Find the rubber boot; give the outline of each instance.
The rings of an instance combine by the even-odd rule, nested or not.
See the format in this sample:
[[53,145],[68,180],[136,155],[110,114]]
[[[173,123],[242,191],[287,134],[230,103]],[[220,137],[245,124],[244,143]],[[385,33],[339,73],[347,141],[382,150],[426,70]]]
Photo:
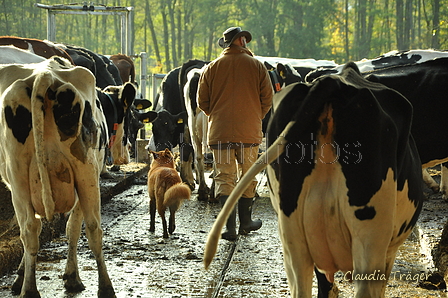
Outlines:
[[239,234],[244,235],[248,234],[249,232],[254,231],[260,229],[262,225],[262,221],[261,220],[257,220],[253,221],[251,218],[252,212],[253,198],[243,198],[243,197],[239,199],[238,206],[238,210],[240,223],[239,230]]
[[[221,234],[222,239],[229,240],[227,241],[232,241],[236,240],[237,236],[236,231],[236,212],[235,208],[234,208],[229,217],[226,224],[226,230],[225,232]],[[228,197],[229,196],[224,195],[220,195],[220,202],[223,207],[225,203]]]

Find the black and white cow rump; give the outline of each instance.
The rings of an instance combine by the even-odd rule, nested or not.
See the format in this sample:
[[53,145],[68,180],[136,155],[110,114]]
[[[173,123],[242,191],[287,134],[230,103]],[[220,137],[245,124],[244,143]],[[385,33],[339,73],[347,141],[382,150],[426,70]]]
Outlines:
[[66,59],[54,57],[40,63],[0,65],[0,125],[0,134],[2,142],[0,146],[0,172],[4,182],[11,189],[13,203],[19,226],[24,249],[24,254],[18,272],[18,277],[11,288],[23,297],[40,297],[36,284],[35,273],[41,223],[40,218],[52,220],[55,215],[71,212],[67,226],[69,245],[67,264],[63,278],[67,290],[74,293],[85,289],[79,277],[76,258],[77,244],[84,218],[87,236],[98,266],[99,282],[98,297],[116,297],[107,271],[102,251],[102,232],[101,228],[99,175],[102,169],[105,150],[108,141],[106,120],[96,96],[95,79],[90,71],[82,67],[73,67]]
[[[429,60],[417,64],[396,66],[379,69],[363,73],[366,78],[371,81],[380,83],[401,93],[410,101],[413,107],[413,121],[411,129],[419,154],[422,163],[423,173],[423,178],[427,185],[436,192],[440,191],[445,200],[448,196],[448,168],[446,163],[448,160],[448,138],[447,136],[448,118],[443,108],[446,103],[447,92],[446,83],[448,80],[448,57]],[[429,174],[426,169],[442,163],[440,185],[440,187]],[[440,54],[446,53],[444,52],[437,52]],[[423,56],[423,58],[431,58],[430,57]]]
[[[332,283],[336,272],[340,270],[355,282],[355,297],[384,297],[387,281],[392,268],[397,250],[407,237],[416,223],[422,206],[421,163],[410,132],[412,113],[412,107],[408,100],[399,93],[382,85],[365,80],[354,63],[348,63],[340,75],[321,76],[310,84],[293,84],[274,96],[273,114],[268,130],[268,149],[242,179],[232,193],[209,234],[204,259],[207,268],[215,254],[221,230],[228,216],[250,180],[266,165],[272,204],[278,215],[279,233],[283,246],[284,262],[292,297],[311,297],[313,268],[317,268],[319,276],[325,275],[327,283]],[[376,273],[380,277],[375,280],[367,280],[360,277]],[[328,293],[319,293],[321,297],[328,297]],[[319,278],[319,284],[326,280]]]
[[[201,60],[190,60],[182,65],[179,77],[181,92],[187,113],[188,123],[187,121],[190,139],[183,138],[187,142],[191,142],[193,149],[192,153],[194,157],[193,159],[194,167],[196,174],[196,180],[198,184],[198,200],[201,201],[214,200],[214,195],[210,190],[205,181],[205,169],[204,158],[205,148],[207,143],[208,125],[208,118],[203,111],[199,109],[197,102],[197,93],[200,75],[209,62]],[[182,166],[191,168],[192,165],[184,162]],[[188,181],[193,179],[192,176]]]

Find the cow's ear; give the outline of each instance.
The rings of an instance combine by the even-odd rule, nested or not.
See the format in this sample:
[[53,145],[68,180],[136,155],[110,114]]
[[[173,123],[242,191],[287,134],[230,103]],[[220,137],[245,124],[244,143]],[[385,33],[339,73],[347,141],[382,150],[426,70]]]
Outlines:
[[271,65],[271,64],[266,61],[265,60],[264,64],[267,70],[270,71],[271,71],[275,69],[275,67]]
[[283,77],[281,78],[286,79],[286,75],[287,71],[286,67],[282,63],[278,63],[277,66],[277,72],[279,73],[280,77]]
[[131,83],[128,82],[123,85],[123,89],[122,91],[120,100],[122,101],[123,105],[125,108],[129,108],[132,105],[136,95],[136,90],[135,86]]
[[134,105],[137,110],[143,110],[148,108],[152,106],[152,102],[146,99],[135,99],[133,102]]
[[188,117],[186,111],[184,111],[174,116],[176,120],[176,123],[179,124],[187,124],[188,119],[186,118]]
[[154,121],[158,117],[158,113],[154,111],[150,111],[143,113],[139,113],[139,120],[143,123],[149,123]]

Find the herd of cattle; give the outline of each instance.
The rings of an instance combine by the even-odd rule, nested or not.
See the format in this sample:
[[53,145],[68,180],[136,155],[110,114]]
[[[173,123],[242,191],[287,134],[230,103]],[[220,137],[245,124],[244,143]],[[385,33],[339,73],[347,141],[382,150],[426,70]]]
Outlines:
[[[448,197],[448,142],[443,136],[448,120],[442,109],[447,92],[448,70],[448,52],[419,50],[404,52],[392,52],[374,59],[339,65],[330,61],[298,60],[255,56],[267,66],[275,92],[274,105],[263,126],[269,148],[247,175],[243,177],[220,214],[210,234],[204,257],[207,267],[213,258],[222,226],[244,188],[245,179],[250,179],[266,166],[273,207],[277,212],[288,280],[292,297],[310,297],[313,268],[319,280],[319,297],[328,297],[334,291],[332,275],[339,270],[352,272],[357,297],[384,297],[387,279],[373,282],[355,278],[360,275],[381,272],[387,277],[392,268],[397,250],[415,225],[422,206],[422,178],[434,190]],[[205,182],[204,153],[208,125],[207,118],[197,105],[196,96],[199,78],[208,61],[191,60],[169,72],[163,80],[150,112],[138,111],[151,107],[151,102],[141,99],[136,88],[133,60],[120,54],[107,57],[77,46],[13,37],[0,37],[0,133],[3,141],[0,147],[0,172],[3,180],[11,190],[13,203],[21,232],[24,254],[12,289],[22,297],[40,297],[35,280],[36,259],[42,218],[50,220],[57,214],[71,212],[67,226],[69,249],[66,268],[63,278],[67,290],[75,292],[85,289],[77,269],[76,248],[83,220],[91,248],[98,264],[99,297],[115,297],[102,252],[99,181],[100,174],[107,175],[106,162],[118,165],[128,163],[135,146],[137,132],[145,122],[152,122],[153,132],[148,148],[159,151],[178,146],[181,160],[180,173],[182,180],[195,190],[198,183],[198,200],[206,201],[213,198],[213,192]],[[442,177],[440,187],[425,169],[442,163]]]

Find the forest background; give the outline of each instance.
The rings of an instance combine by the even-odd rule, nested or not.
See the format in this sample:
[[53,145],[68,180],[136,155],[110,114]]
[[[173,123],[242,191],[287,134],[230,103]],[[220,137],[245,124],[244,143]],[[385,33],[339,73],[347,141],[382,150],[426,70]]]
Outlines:
[[[448,45],[448,0],[105,0],[101,2],[79,2],[78,4],[134,7],[132,36],[131,41],[133,53],[148,52],[148,73],[165,73],[191,59],[214,60],[222,50],[216,43],[225,29],[232,26],[240,26],[253,34],[253,40],[248,46],[256,55],[300,59],[314,58],[334,61],[339,64],[364,58],[373,58],[392,50],[429,49],[445,50]],[[110,55],[120,52],[120,32],[121,20],[119,16],[77,15],[56,15],[56,41],[84,47],[101,54]],[[0,35],[11,35],[30,38],[47,39],[47,10],[35,7],[36,0],[0,0]],[[74,3],[51,0],[42,0],[37,3],[50,5]]]

